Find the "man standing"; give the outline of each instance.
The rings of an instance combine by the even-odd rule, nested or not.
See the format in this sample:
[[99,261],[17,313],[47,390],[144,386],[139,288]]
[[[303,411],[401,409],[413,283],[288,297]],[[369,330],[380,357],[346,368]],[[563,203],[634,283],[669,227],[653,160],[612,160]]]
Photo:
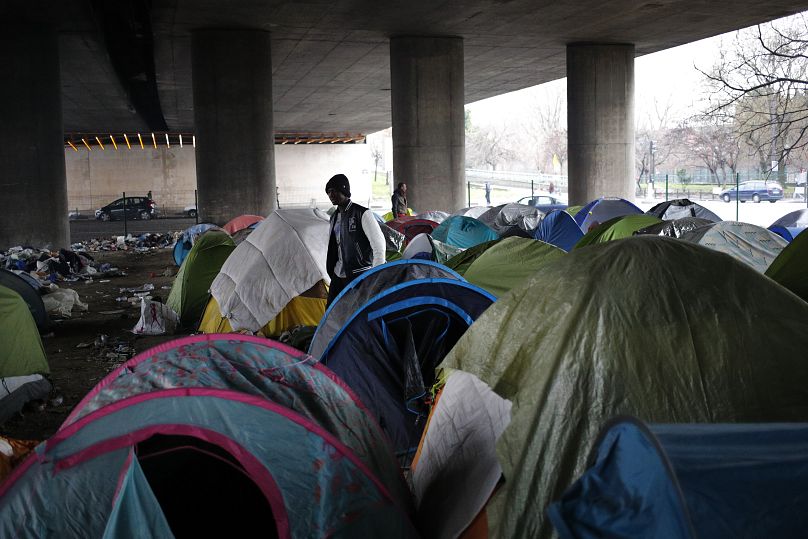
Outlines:
[[408,207],[406,195],[407,189],[407,185],[404,182],[398,183],[397,189],[393,193],[391,198],[392,204],[392,214],[394,219],[402,216],[406,216],[408,211]]
[[348,178],[342,174],[337,174],[327,182],[325,190],[331,202],[337,207],[330,220],[329,239],[326,264],[326,270],[331,279],[326,307],[330,304],[348,283],[369,269],[385,262],[385,239],[380,227],[371,211],[364,207],[350,201],[350,187]]

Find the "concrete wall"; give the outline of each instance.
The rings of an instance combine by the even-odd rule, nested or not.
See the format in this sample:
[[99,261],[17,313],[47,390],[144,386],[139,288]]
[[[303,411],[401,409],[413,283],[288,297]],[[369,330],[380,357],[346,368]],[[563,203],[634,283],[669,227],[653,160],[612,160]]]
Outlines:
[[[128,150],[119,146],[118,152],[108,146],[102,151],[96,148],[91,152],[80,146],[77,152],[68,147],[65,151],[69,207],[72,212],[76,209],[85,214],[114,200],[124,191],[140,197],[151,191],[162,212],[181,211],[184,206],[193,204],[196,185],[196,166],[194,148],[188,144],[181,149],[177,146]],[[366,206],[371,196],[372,161],[368,144],[312,145],[275,145],[276,175],[280,206],[310,206],[313,202],[320,207],[330,206],[324,191],[326,181],[335,173],[345,173],[351,181],[353,200]]]

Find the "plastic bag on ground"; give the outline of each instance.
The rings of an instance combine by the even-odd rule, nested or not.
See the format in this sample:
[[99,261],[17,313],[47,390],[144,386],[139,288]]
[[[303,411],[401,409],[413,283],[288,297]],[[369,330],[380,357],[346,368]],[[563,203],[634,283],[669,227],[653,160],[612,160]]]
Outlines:
[[79,295],[75,290],[64,288],[57,288],[42,297],[43,302],[46,310],[49,314],[56,314],[65,318],[70,318],[74,308],[80,311],[88,311],[88,304],[81,302]]
[[171,308],[159,302],[143,298],[141,305],[141,315],[139,320],[133,330],[134,334],[152,335],[173,334],[179,322],[179,317]]

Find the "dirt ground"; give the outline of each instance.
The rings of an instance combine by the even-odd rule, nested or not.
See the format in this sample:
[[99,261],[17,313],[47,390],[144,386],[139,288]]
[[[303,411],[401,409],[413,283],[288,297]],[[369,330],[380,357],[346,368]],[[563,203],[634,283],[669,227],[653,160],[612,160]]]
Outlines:
[[[108,278],[108,283],[101,282],[107,278],[96,278],[93,282],[57,283],[60,287],[76,289],[82,301],[90,306],[87,312],[73,311],[72,318],[54,322],[51,332],[43,335],[42,341],[46,351],[51,371],[50,379],[55,388],[48,403],[27,406],[23,412],[0,426],[0,435],[21,439],[43,440],[53,435],[70,412],[93,386],[112,370],[130,357],[160,343],[177,338],[182,335],[150,336],[135,335],[131,332],[140,317],[140,306],[117,301],[121,288],[141,287],[149,282],[155,286],[152,295],[166,299],[171,290],[162,288],[171,286],[178,269],[168,248],[141,254],[124,251],[90,253],[99,263],[108,262],[127,274]],[[107,335],[106,342],[102,344],[100,335]],[[63,396],[62,403],[52,397]],[[163,275],[169,269],[170,276]]]

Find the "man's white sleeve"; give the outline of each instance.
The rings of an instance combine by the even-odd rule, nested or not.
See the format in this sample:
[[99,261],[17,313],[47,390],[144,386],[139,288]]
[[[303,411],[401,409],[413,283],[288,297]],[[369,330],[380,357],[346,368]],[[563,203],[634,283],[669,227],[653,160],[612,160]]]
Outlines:
[[373,267],[383,264],[385,261],[386,242],[382,231],[372,212],[369,208],[362,216],[362,226],[365,234],[369,241],[373,254],[373,259],[372,263]]

